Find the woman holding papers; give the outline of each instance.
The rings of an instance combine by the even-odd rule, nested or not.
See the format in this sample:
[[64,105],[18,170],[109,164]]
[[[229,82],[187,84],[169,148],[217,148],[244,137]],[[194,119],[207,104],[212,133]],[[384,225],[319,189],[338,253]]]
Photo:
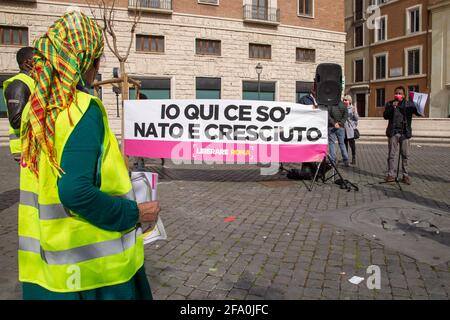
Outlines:
[[22,151],[20,184],[21,194],[19,209],[19,279],[23,284],[23,299],[151,299],[152,295],[145,272],[142,233],[139,222],[156,222],[160,208],[157,201],[139,204],[135,202],[129,176],[115,137],[109,126],[105,109],[99,99],[88,94],[87,88],[91,86],[99,67],[104,45],[102,31],[95,21],[78,12],[69,12],[59,19],[51,26],[46,34],[36,41],[32,75],[38,85],[23,113],[21,129]]

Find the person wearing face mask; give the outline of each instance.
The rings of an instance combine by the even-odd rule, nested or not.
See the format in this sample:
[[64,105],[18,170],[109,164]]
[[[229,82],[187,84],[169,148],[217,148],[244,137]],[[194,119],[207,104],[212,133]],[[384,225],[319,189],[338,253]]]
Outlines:
[[414,102],[405,100],[405,87],[400,86],[395,89],[394,100],[387,102],[385,108],[383,115],[384,119],[389,120],[385,135],[388,137],[388,157],[387,161],[388,169],[388,173],[385,179],[386,182],[395,182],[395,169],[394,165],[396,152],[399,145],[400,147],[402,162],[402,170],[403,176],[401,181],[406,184],[411,184],[411,180],[408,174],[408,158],[409,140],[412,136],[411,121],[412,123],[412,115],[422,116],[417,110]]
[[344,139],[346,149],[348,154],[349,148],[349,144],[351,151],[352,155],[352,159],[351,164],[354,165],[356,164],[356,156],[355,133],[355,129],[356,129],[359,117],[356,107],[352,103],[352,99],[350,95],[345,95],[343,101],[343,102],[346,107],[348,112],[348,116],[347,120],[344,125],[345,131],[345,141]]

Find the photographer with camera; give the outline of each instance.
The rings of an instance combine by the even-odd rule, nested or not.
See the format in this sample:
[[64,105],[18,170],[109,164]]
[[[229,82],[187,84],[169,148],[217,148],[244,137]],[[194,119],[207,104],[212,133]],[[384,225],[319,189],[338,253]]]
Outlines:
[[405,87],[400,86],[395,89],[394,99],[386,103],[385,110],[383,115],[384,119],[389,120],[385,135],[388,137],[388,149],[389,149],[387,162],[388,168],[388,173],[385,179],[386,182],[395,182],[396,180],[394,176],[394,160],[397,150],[397,148],[400,144],[400,152],[402,160],[402,169],[403,177],[401,181],[406,184],[412,184],[408,174],[408,158],[409,140],[412,136],[412,130],[411,125],[412,119],[412,115],[423,116],[418,112],[414,102],[405,99]]

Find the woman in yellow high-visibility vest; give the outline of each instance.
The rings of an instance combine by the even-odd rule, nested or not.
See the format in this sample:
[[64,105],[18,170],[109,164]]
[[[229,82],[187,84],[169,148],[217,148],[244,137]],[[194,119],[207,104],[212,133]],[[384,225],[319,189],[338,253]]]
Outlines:
[[96,22],[79,12],[69,12],[56,21],[44,36],[36,41],[32,76],[36,82],[36,88],[23,112],[21,128],[22,155],[20,181],[19,228],[19,279],[23,284],[23,299],[152,299],[151,290],[145,273],[142,232],[140,222],[155,222],[160,210],[158,202],[149,202],[138,205],[134,200],[130,178],[115,137],[109,126],[105,109],[100,100],[88,94],[87,89],[95,78],[104,46],[102,32]]

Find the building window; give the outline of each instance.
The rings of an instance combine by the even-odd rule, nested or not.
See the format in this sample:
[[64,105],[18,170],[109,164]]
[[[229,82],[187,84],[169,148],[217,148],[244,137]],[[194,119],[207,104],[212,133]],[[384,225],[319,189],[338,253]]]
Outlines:
[[[170,99],[170,79],[164,78],[135,78],[141,82],[140,93],[140,100],[147,99]],[[130,88],[129,93],[130,99],[136,99],[136,93],[134,88]]]
[[385,3],[389,1],[387,0],[372,0],[372,5],[380,5]]
[[364,28],[363,30],[363,25],[358,25],[360,26],[356,26],[354,30],[355,40],[354,48],[363,46],[364,39],[363,36]]
[[258,100],[271,101],[275,101],[275,82],[260,82],[259,99],[258,98],[258,81],[243,81],[243,92],[242,96],[243,100]]
[[163,53],[164,51],[164,36],[142,35],[136,35],[136,51],[139,52],[156,52]]
[[221,80],[222,79],[218,78],[197,77],[196,80],[196,99],[220,99],[221,97]]
[[364,81],[363,75],[364,71],[364,60],[362,59],[358,59],[360,60],[355,60],[354,65],[355,69],[354,70],[354,82],[360,82]]
[[386,59],[386,55],[375,56],[375,79],[385,79],[386,77],[386,66],[387,68]]
[[263,59],[271,59],[271,45],[254,44],[250,43],[252,44],[249,44],[249,56],[250,58]]
[[356,21],[362,20],[364,16],[364,0],[354,0],[354,17]]
[[196,40],[196,54],[201,55],[211,55],[220,56],[221,54],[221,42],[222,41],[218,40],[197,39]]
[[314,63],[315,61],[316,53],[315,49],[297,48],[296,49],[296,61],[299,62],[310,62]]
[[421,73],[420,66],[420,48],[414,48],[416,49],[407,50],[407,65],[408,75],[417,75]]
[[299,103],[300,99],[305,96],[309,95],[313,87],[313,82],[296,81],[296,103]]
[[407,10],[407,24],[408,24],[407,28],[407,32],[410,33],[415,33],[420,31],[421,29],[421,20],[420,16],[421,12],[421,6],[415,6],[417,7],[409,8]]
[[0,26],[0,45],[11,45],[24,46],[28,46],[28,29],[29,28],[25,27]]
[[198,3],[203,4],[208,4],[217,5],[219,4],[219,0],[198,0]]
[[[101,74],[97,74],[95,78],[95,81],[102,81],[102,76]],[[92,87],[88,89],[89,93],[90,94],[94,96],[95,96],[94,88],[92,85]],[[101,101],[102,97],[102,88],[100,85],[99,90],[99,98]]]
[[375,31],[375,42],[386,40],[386,36],[387,26],[386,27],[387,21],[387,17],[385,16],[377,19],[376,23],[378,28]]
[[298,0],[298,15],[303,16],[307,16],[312,17],[314,14],[314,0]]
[[376,106],[379,107],[384,107],[385,105],[385,89],[383,88],[380,88],[376,89]]

